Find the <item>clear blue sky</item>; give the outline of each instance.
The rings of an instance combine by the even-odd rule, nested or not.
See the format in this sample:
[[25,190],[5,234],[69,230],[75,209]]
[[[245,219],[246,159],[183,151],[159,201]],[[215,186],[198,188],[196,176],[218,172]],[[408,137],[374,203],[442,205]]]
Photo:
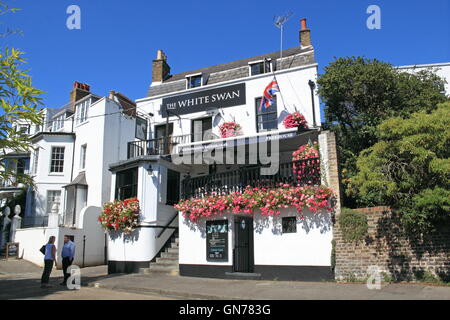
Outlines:
[[[109,90],[119,91],[134,99],[144,97],[151,80],[151,62],[156,56],[157,49],[164,49],[173,73],[181,72],[279,50],[279,31],[273,24],[273,15],[291,11],[295,14],[286,25],[284,47],[298,46],[299,18],[307,17],[320,70],[336,57],[361,55],[371,58],[376,58],[398,65],[450,62],[450,0],[407,1],[403,0],[356,0],[326,1],[314,0],[305,1],[293,0],[264,1],[230,0],[225,1],[201,0],[194,1],[102,0],[42,0],[36,1],[6,0],[22,10],[16,14],[0,17],[9,28],[18,28],[25,32],[23,36],[14,35],[0,41],[1,45],[13,46],[24,50],[35,86],[46,91],[44,98],[47,107],[58,107],[67,103],[73,80],[89,83],[93,92],[100,95],[107,95]],[[369,30],[366,26],[366,9],[371,3],[381,7],[381,30]],[[81,30],[69,30],[66,26],[66,9],[72,3],[81,7]]]

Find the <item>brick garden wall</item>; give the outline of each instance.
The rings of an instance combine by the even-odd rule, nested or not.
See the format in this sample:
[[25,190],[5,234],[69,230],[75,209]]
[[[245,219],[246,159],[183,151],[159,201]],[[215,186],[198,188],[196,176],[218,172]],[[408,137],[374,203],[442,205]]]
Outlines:
[[415,237],[406,235],[395,212],[388,207],[375,207],[356,210],[366,213],[368,220],[368,233],[365,239],[354,243],[350,243],[343,240],[337,217],[334,228],[335,252],[336,261],[335,270],[335,276],[337,280],[347,279],[351,276],[362,279],[367,277],[367,270],[370,265],[376,265],[384,272],[390,275],[396,280],[413,280],[428,271],[450,282],[450,226],[445,226],[439,233]]

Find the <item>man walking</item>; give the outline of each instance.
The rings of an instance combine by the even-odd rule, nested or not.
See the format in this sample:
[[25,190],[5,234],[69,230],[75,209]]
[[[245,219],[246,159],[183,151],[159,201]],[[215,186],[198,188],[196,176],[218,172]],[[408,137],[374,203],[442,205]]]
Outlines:
[[65,286],[70,275],[67,272],[68,267],[73,263],[75,252],[75,245],[70,239],[68,235],[64,235],[64,243],[61,256],[62,256],[62,264],[64,277],[64,281],[60,284]]

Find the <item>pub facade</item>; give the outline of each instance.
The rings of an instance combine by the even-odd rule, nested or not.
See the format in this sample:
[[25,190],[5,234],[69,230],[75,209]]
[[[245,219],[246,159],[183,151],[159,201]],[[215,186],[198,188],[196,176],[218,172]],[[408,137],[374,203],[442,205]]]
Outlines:
[[[332,279],[331,261],[332,243],[332,217],[339,204],[339,188],[332,170],[337,168],[333,135],[321,130],[319,101],[316,91],[317,65],[306,20],[302,19],[298,46],[281,52],[276,52],[172,75],[165,52],[159,50],[153,63],[152,80],[147,97],[137,100],[136,139],[127,143],[127,158],[111,165],[112,179],[112,200],[139,199],[139,226],[129,234],[109,232],[108,253],[108,268],[110,273],[151,270],[154,261],[175,261],[176,272],[183,276],[230,278],[310,280]],[[177,250],[170,256],[163,254],[176,237]],[[293,126],[286,120],[300,117],[301,125]]]

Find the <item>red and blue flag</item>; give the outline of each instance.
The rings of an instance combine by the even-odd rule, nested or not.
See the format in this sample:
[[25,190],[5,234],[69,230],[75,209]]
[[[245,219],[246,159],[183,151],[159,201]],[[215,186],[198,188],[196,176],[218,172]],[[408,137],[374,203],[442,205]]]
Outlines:
[[259,111],[260,111],[264,108],[266,109],[270,107],[270,106],[274,104],[274,97],[277,92],[279,92],[279,87],[275,77],[273,79],[265,89],[262,97],[260,106],[259,107]]

